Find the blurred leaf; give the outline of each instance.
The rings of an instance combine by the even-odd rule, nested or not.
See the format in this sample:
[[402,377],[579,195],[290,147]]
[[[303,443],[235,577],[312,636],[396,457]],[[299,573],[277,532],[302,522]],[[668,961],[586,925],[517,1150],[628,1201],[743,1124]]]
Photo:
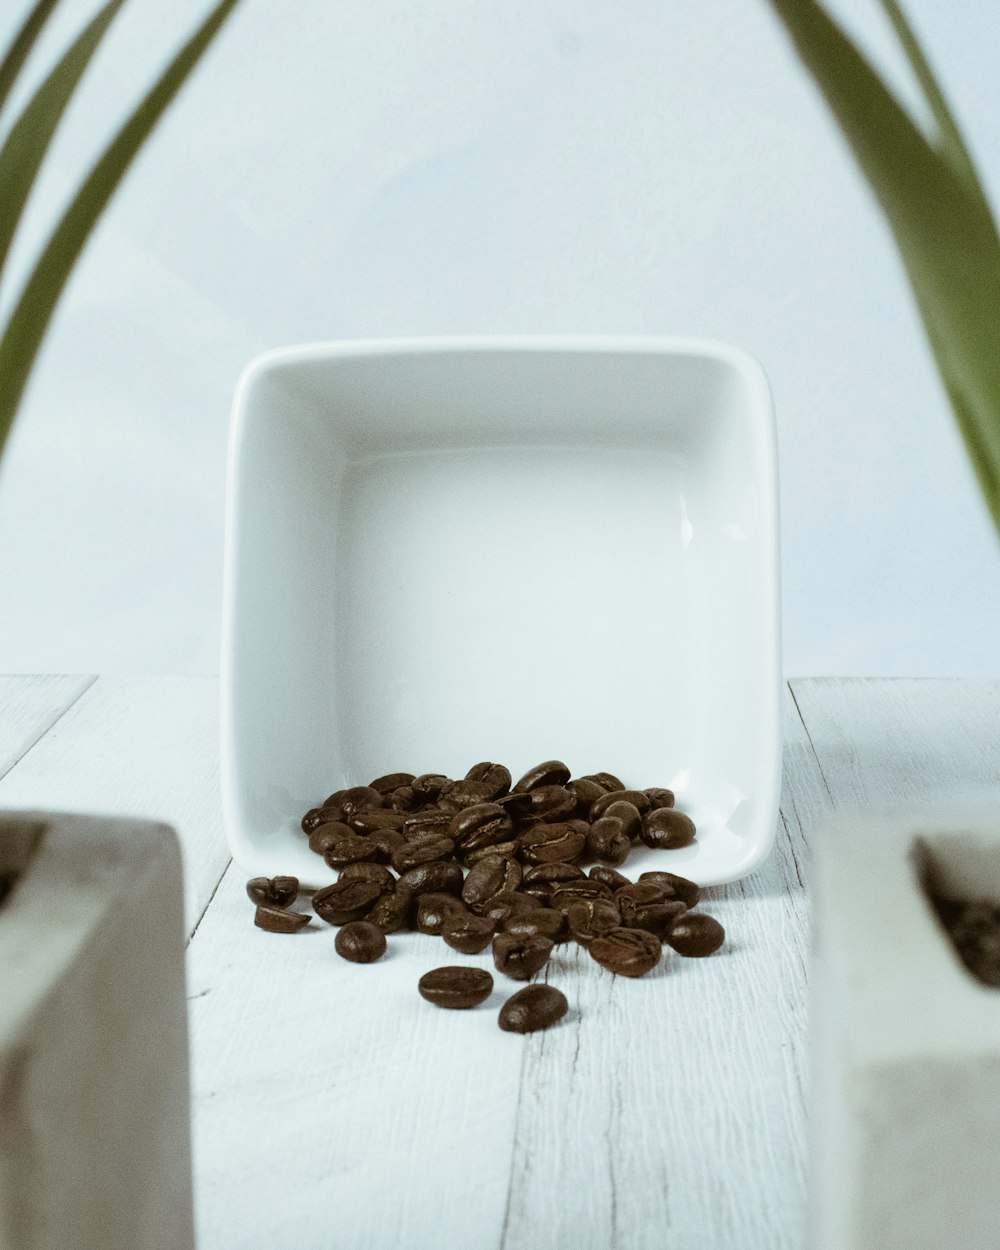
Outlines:
[[[815,0],[771,0],[800,56],[821,89],[872,188],[893,231],[937,363],[984,497],[1000,533],[1000,239],[970,158],[955,160],[954,137],[943,136],[939,149],[916,126],[861,53]],[[931,71],[923,61],[920,75],[932,81]],[[942,107],[943,96],[935,84],[936,97]],[[908,50],[912,61],[915,39]]]
[[177,54],[110,143],[60,219],[17,301],[0,342],[0,450],[6,441],[40,344],[62,291],[76,261],[107,202],[117,188],[141,146],[213,40],[238,0],[221,0]]
[[109,25],[125,0],[109,0],[78,37],[38,89],[15,123],[0,151],[0,272],[3,267],[24,206],[53,134],[77,85]]
[[1,110],[22,66],[30,53],[48,18],[56,6],[59,0],[39,0],[29,13],[6,53],[0,65],[0,108]]

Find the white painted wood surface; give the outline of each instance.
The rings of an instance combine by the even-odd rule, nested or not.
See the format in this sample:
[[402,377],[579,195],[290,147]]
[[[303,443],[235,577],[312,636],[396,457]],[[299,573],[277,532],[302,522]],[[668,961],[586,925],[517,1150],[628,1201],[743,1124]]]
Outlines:
[[333,931],[317,922],[298,936],[269,935],[255,929],[241,874],[224,866],[215,754],[216,684],[212,679],[100,678],[0,780],[0,803],[154,814],[178,827],[184,847],[192,924],[211,900],[189,946],[196,1200],[200,1250],[424,1250],[613,1250],[803,1250],[808,834],[818,816],[830,809],[1000,787],[1000,684],[953,681],[795,680],[788,695],[784,790],[776,851],[761,871],[739,884],[707,890],[703,909],[720,917],[730,934],[725,951],[705,962],[667,958],[654,976],[634,983],[613,978],[575,950],[561,949],[546,975],[570,997],[571,1015],[556,1028],[527,1039],[499,1032],[495,1019],[500,1003],[517,986],[498,975],[492,1000],[472,1013],[447,1013],[429,1007],[414,992],[419,974],[440,962],[486,964],[487,956],[463,957],[423,934],[393,937],[387,959],[372,967],[348,965],[333,952]]

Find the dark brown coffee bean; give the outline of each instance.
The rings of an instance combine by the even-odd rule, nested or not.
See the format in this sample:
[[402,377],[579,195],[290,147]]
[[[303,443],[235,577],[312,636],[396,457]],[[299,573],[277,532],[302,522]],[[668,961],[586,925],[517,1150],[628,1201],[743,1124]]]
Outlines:
[[435,935],[441,934],[443,921],[449,916],[466,911],[465,906],[455,895],[444,893],[425,893],[416,898],[415,928],[420,932]]
[[424,801],[413,789],[411,785],[404,785],[386,795],[385,800],[385,805],[393,810],[406,813],[411,812]]
[[501,807],[491,802],[481,802],[469,806],[458,812],[452,817],[447,832],[454,840],[459,852],[471,853],[510,839],[513,827],[512,819]]
[[501,1008],[498,1019],[499,1027],[505,1031],[524,1034],[550,1027],[567,1014],[568,1003],[564,994],[554,987],[544,984],[534,984],[525,987],[510,997]]
[[370,839],[356,834],[352,833],[327,842],[322,853],[324,861],[332,868],[342,868],[354,862],[376,859],[380,855],[379,848]]
[[382,893],[391,893],[396,887],[397,879],[390,870],[383,865],[367,861],[362,861],[345,866],[340,872],[338,881],[351,880],[362,880],[377,886]]
[[532,804],[529,814],[541,817],[546,822],[568,820],[575,815],[577,808],[577,799],[568,789],[559,785],[546,785],[535,787],[530,792]]
[[681,955],[692,957],[703,957],[711,954],[721,946],[725,937],[725,930],[719,922],[709,915],[688,911],[676,918],[668,927],[665,938],[666,942]]
[[415,899],[405,887],[397,886],[393,892],[381,895],[365,919],[378,926],[385,934],[413,928],[415,913]]
[[439,967],[424,974],[418,982],[418,991],[424,999],[439,1007],[454,1009],[467,1009],[477,1006],[488,998],[493,988],[493,979],[490,973],[478,967]]
[[606,899],[596,898],[588,900],[580,899],[567,906],[566,919],[570,936],[582,945],[588,946],[594,939],[622,926],[622,917],[612,902]]
[[493,957],[497,969],[505,975],[517,980],[527,980],[541,969],[548,960],[553,948],[553,941],[539,934],[525,935],[505,930],[495,936],[492,943]]
[[368,916],[377,902],[386,892],[380,884],[365,880],[340,877],[338,881],[317,891],[312,898],[313,908],[321,919],[332,925],[340,925]]
[[565,912],[571,904],[579,899],[591,899],[599,897],[612,900],[612,891],[602,882],[581,877],[580,880],[567,882],[554,889],[549,900],[549,906]]
[[700,898],[700,887],[694,882],[681,876],[664,871],[650,871],[639,874],[639,882],[650,880],[672,891],[672,896],[681,900],[690,908],[696,906]]
[[348,816],[364,810],[380,808],[383,803],[383,796],[377,790],[367,786],[355,786],[338,792],[336,798],[336,805]]
[[473,851],[463,850],[458,851],[461,862],[470,868],[486,858],[496,857],[504,859],[510,859],[515,857],[519,849],[519,845],[516,840],[511,840],[483,847]]
[[616,905],[621,912],[626,926],[631,924],[639,908],[674,901],[671,889],[658,882],[644,880],[621,887],[615,893],[614,897]]
[[410,785],[414,794],[422,802],[430,802],[435,800],[443,789],[449,782],[449,778],[442,774],[422,774],[414,778]]
[[565,863],[548,863],[529,867],[524,870],[523,883],[544,883],[554,886],[584,879],[585,875],[582,869],[576,865]]
[[625,923],[624,927],[642,929],[653,934],[661,941],[665,940],[667,931],[675,919],[686,912],[685,904],[680,900],[673,900],[668,902],[646,904],[635,909],[630,920]]
[[414,774],[403,772],[383,775],[370,782],[370,788],[383,795],[387,795],[401,787],[409,785],[414,779]]
[[536,825],[524,831],[519,837],[522,858],[528,863],[536,865],[555,862],[569,862],[577,858],[584,852],[586,845],[586,835],[567,823],[557,823]]
[[527,771],[512,788],[514,792],[526,792],[544,785],[564,785],[570,778],[571,774],[569,768],[559,760],[550,760],[537,765]]
[[335,949],[343,958],[352,962],[364,964],[373,962],[381,957],[387,949],[386,938],[381,929],[369,922],[358,920],[349,923],[339,930],[335,939]]
[[254,922],[256,926],[266,931],[276,933],[291,933],[298,932],[309,924],[311,918],[308,914],[275,907],[257,905]]
[[394,851],[406,842],[401,832],[391,829],[379,829],[367,835],[369,841],[376,847],[377,853],[376,859],[381,862],[389,862]]
[[356,832],[366,835],[388,829],[397,831],[401,830],[404,823],[408,818],[406,813],[397,812],[387,808],[359,810],[347,816],[346,821]]
[[467,807],[489,801],[493,797],[491,787],[485,783],[468,780],[458,780],[449,783],[441,792],[436,803],[443,809],[457,812]]
[[510,772],[504,765],[491,762],[482,762],[472,767],[466,774],[466,780],[471,780],[483,783],[489,787],[491,800],[507,794],[510,789],[512,779]]
[[324,815],[324,809],[321,807],[316,807],[308,810],[302,818],[301,822],[301,827],[304,832],[308,834],[312,832],[317,826],[329,818]]
[[311,850],[320,855],[324,854],[328,845],[340,838],[356,836],[356,831],[344,822],[331,822],[327,821],[315,827],[309,834],[309,846]]
[[428,893],[446,893],[457,895],[462,891],[464,876],[461,866],[453,860],[439,860],[421,864],[403,873],[399,880],[416,896]]
[[589,809],[588,816],[591,821],[595,820],[609,813],[608,809],[617,802],[628,802],[635,808],[639,817],[650,810],[650,802],[648,798],[643,792],[631,790],[607,792],[594,801]]
[[494,801],[516,821],[530,815],[532,804],[530,792],[511,792],[498,798]]
[[674,849],[688,845],[695,839],[696,833],[695,825],[687,815],[674,808],[658,808],[644,816],[639,837],[647,846],[657,849]]
[[516,891],[508,893],[501,893],[484,903],[475,905],[471,910],[492,920],[499,927],[514,915],[521,915],[538,910],[538,900]]
[[454,949],[466,954],[478,954],[490,944],[495,931],[495,923],[489,918],[462,911],[447,915],[442,923],[441,936],[446,943]]
[[448,832],[454,814],[435,808],[415,813],[408,816],[402,827],[403,837],[410,841],[428,833],[432,833],[438,836],[449,836]]
[[599,881],[608,886],[613,892],[625,885],[631,884],[628,878],[611,867],[603,865],[596,865],[590,869],[588,875],[590,879]]
[[297,896],[299,885],[298,877],[290,876],[279,876],[272,878],[260,877],[249,880],[246,886],[247,893],[252,902],[258,905],[284,908],[293,902]]
[[522,870],[517,861],[494,856],[482,859],[470,869],[461,888],[462,899],[470,906],[484,904],[499,894],[516,892],[521,884]]
[[594,781],[581,778],[569,781],[566,785],[566,790],[576,796],[578,805],[578,815],[587,816],[592,803],[606,793],[605,788]]
[[599,785],[606,792],[615,792],[624,790],[626,788],[624,782],[614,775],[607,772],[599,772],[599,773],[583,775],[579,780],[592,781]]
[[589,827],[586,839],[586,849],[589,856],[613,865],[624,863],[631,850],[631,839],[621,819],[614,816],[608,815],[598,819]]
[[450,858],[454,850],[453,840],[446,837],[432,837],[425,841],[410,840],[398,847],[392,854],[390,862],[396,871],[402,874],[421,864]]
[[[638,836],[641,826],[641,816],[635,805],[628,801],[619,799],[613,795],[607,797],[613,800],[603,806],[601,811],[594,813],[592,808],[591,822],[610,817],[620,820],[627,836],[632,839]],[[593,807],[599,806],[600,802]]]
[[527,894],[536,899],[539,906],[547,906],[553,887],[550,883],[537,881],[531,882],[526,882],[522,881],[520,892]]
[[650,802],[650,806],[648,810],[653,810],[657,808],[670,808],[674,806],[675,799],[674,792],[670,789],[658,787],[649,787],[642,790]]
[[504,931],[524,936],[538,934],[547,938],[555,943],[564,940],[568,932],[566,915],[562,912],[551,908],[545,907],[509,917],[503,924]]
[[661,944],[658,938],[643,929],[619,928],[593,940],[588,949],[594,960],[616,975],[639,977],[651,971],[660,961]]

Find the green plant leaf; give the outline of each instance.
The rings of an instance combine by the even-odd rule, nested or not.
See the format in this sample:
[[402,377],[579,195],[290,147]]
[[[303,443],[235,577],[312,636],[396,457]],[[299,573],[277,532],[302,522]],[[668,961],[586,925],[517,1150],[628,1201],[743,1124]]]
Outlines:
[[26,18],[0,63],[0,108],[1,110],[23,65],[49,17],[59,0],[38,0]]
[[0,340],[0,451],[6,441],[38,350],[63,288],[97,220],[146,139],[217,34],[239,0],[220,0],[184,45],[109,144],[59,220],[24,287]]
[[916,126],[855,45],[844,34],[816,0],[770,0],[791,36],[798,52],[826,98],[893,231],[944,384],[990,513],[1000,533],[1000,238],[972,164],[954,163],[954,151],[939,150]]
[[40,86],[15,123],[0,151],[0,185],[4,189],[0,199],[0,273],[3,267],[24,206],[55,130],[75,89],[108,27],[125,0],[108,0],[74,42]]

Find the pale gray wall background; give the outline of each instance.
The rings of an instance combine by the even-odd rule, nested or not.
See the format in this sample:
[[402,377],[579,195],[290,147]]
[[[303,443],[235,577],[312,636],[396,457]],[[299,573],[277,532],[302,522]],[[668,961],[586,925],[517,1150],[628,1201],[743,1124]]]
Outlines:
[[[469,332],[608,332],[693,334],[730,340],[756,353],[772,380],[779,422],[786,671],[790,674],[996,674],[1000,669],[1000,550],[979,500],[885,226],[765,0],[337,0],[246,0],[132,172],[86,253],[49,339],[0,478],[0,671],[217,672],[226,437],[231,389],[244,362],[268,346],[322,338]],[[207,7],[207,0],[133,0],[120,18],[54,151],[15,258],[22,270],[71,184],[149,74]],[[907,0],[997,204],[1000,200],[1000,7],[991,0]],[[837,9],[886,65],[901,68],[875,0],[842,0]],[[47,47],[55,47],[95,6],[68,0]],[[0,35],[10,33],[28,5],[18,0],[0,13]]]

